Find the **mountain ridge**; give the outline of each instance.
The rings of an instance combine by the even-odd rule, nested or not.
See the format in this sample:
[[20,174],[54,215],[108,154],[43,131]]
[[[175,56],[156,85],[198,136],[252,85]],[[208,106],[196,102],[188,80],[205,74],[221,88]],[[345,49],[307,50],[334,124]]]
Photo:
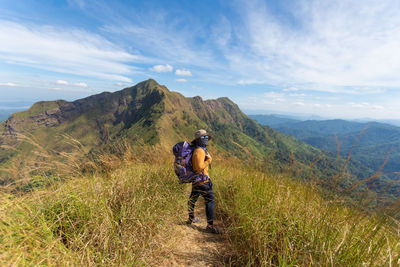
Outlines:
[[[159,143],[168,147],[180,140],[190,137],[197,128],[205,128],[219,133],[214,139],[217,149],[232,153],[238,157],[247,153],[241,148],[245,147],[260,158],[273,148],[264,147],[267,136],[276,138],[276,134],[271,128],[261,126],[242,112],[236,104],[227,97],[204,101],[200,96],[187,98],[179,93],[169,91],[165,86],[159,85],[153,78],[138,84],[112,93],[105,92],[70,102],[62,100],[37,102],[28,110],[16,113],[0,125],[0,144],[15,145],[18,141],[15,134],[30,134],[38,138],[41,144],[50,148],[56,144],[60,144],[63,139],[61,134],[69,134],[78,139],[84,145],[91,147],[100,146],[104,143],[124,137],[133,140],[139,140],[145,144],[154,144]],[[274,146],[277,142],[272,138],[270,143]],[[0,163],[5,161],[3,148],[3,158],[0,157]],[[235,141],[234,145],[231,140]],[[260,143],[264,143],[262,147]]]
[[351,161],[365,166],[366,170],[360,169],[361,177],[369,177],[378,170],[380,178],[374,182],[374,190],[379,192],[384,195],[391,195],[390,198],[400,196],[400,188],[398,174],[400,167],[400,128],[391,124],[376,122],[365,123],[342,120],[332,120],[318,121],[312,120],[291,122],[287,123],[277,124],[274,117],[266,116],[250,116],[262,123],[272,122],[271,127],[280,132],[293,136],[311,145],[329,153],[335,154],[345,159],[351,152]]
[[[69,135],[89,150],[96,151],[125,139],[133,145],[160,145],[167,154],[174,143],[192,136],[194,131],[202,127],[214,134],[210,152],[223,155],[227,158],[234,156],[251,165],[264,169],[274,165],[274,169],[289,171],[304,178],[319,177],[326,183],[339,172],[341,163],[337,162],[334,155],[329,155],[292,137],[278,132],[267,126],[262,126],[241,111],[233,101],[226,97],[204,101],[200,96],[186,97],[179,93],[171,91],[166,87],[158,84],[155,80],[150,79],[115,92],[105,92],[70,102],[62,100],[35,103],[29,110],[13,114],[9,119],[0,124],[0,167],[6,167],[15,160],[19,160],[22,167],[26,161],[35,157],[36,146],[25,142],[18,136],[27,134],[40,146],[48,150],[67,152],[73,149],[66,141]],[[354,183],[356,176],[348,176],[347,171],[345,184]],[[354,168],[354,164],[350,163],[347,168]],[[5,183],[10,179],[4,179],[1,183]]]
[[[320,121],[310,120],[279,124],[273,123],[272,127],[276,130],[295,137],[317,148],[335,153],[338,153],[338,141],[340,144],[340,153],[342,157],[346,157],[352,147],[355,140],[359,140],[353,151],[353,157],[358,161],[360,157],[362,163],[376,171],[384,161],[387,153],[391,151],[393,159],[390,158],[384,169],[388,172],[399,172],[400,166],[396,164],[400,156],[396,148],[400,147],[400,128],[391,124],[376,122],[369,122],[363,123],[337,119],[335,120],[326,120]],[[367,161],[361,159],[361,154],[374,156],[373,160]],[[264,124],[269,119],[260,120],[260,117],[249,116]]]

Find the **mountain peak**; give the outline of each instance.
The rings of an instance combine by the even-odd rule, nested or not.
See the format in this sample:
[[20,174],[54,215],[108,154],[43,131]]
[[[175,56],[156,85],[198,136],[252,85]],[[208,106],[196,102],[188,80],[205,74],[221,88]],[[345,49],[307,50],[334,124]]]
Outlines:
[[165,94],[169,93],[169,91],[164,85],[160,85],[156,80],[150,78],[150,79],[143,81],[131,87],[124,89],[127,90],[132,90],[132,89],[136,91],[140,94],[141,94],[145,95],[156,91],[161,94]]
[[155,80],[151,78],[148,78],[150,79],[144,81],[137,84],[138,86],[141,85],[148,87],[152,87],[159,86],[161,85]]
[[[263,142],[265,142],[265,129],[242,113],[238,106],[227,97],[204,101],[200,96],[187,98],[177,93],[171,92],[164,86],[159,84],[152,78],[135,85],[113,93],[102,93],[71,102],[47,103],[39,103],[37,115],[33,116],[29,113],[23,113],[27,116],[16,117],[2,125],[3,132],[10,133],[27,132],[39,137],[41,143],[51,148],[58,146],[60,134],[68,134],[79,140],[84,145],[91,148],[106,145],[110,142],[118,142],[122,137],[132,141],[137,140],[144,144],[160,144],[169,146],[192,135],[196,129],[205,128],[216,133],[219,137],[215,145],[224,147],[223,151],[231,151],[234,155],[243,156],[250,151],[261,158],[267,149]],[[4,135],[3,142],[11,140],[12,136]],[[227,140],[235,140],[234,145]],[[8,160],[8,154],[2,158]],[[0,128],[0,139],[3,133]],[[21,150],[25,148],[21,145]],[[0,161],[2,156],[0,152]]]

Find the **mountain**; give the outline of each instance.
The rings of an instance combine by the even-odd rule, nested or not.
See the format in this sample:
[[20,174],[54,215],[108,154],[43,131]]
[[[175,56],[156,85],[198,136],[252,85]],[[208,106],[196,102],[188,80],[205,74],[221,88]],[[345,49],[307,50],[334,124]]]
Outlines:
[[[398,213],[385,209],[392,217],[378,217],[348,206],[345,197],[321,194],[323,182],[332,180],[334,184],[342,162],[323,154],[320,150],[256,122],[241,112],[237,105],[227,98],[203,101],[200,97],[187,98],[158,84],[152,79],[114,93],[103,93],[72,102],[61,100],[35,103],[29,110],[13,114],[8,120],[0,124],[1,167],[12,166],[17,180],[24,179],[24,170],[33,171],[32,179],[19,187],[6,191],[19,182],[7,180],[7,173],[0,175],[4,187],[0,185],[0,266],[51,265],[72,266],[85,264],[97,266],[166,266],[197,262],[206,265],[260,266],[264,265],[283,266],[290,262],[300,266],[353,266],[361,262],[373,266],[381,266],[399,260],[398,240],[399,232],[395,226]],[[224,230],[224,235],[212,238],[221,242],[196,242],[202,245],[194,247],[205,253],[187,257],[187,246],[193,250],[193,240],[210,240],[210,235],[197,227],[185,227],[187,195],[188,186],[180,186],[172,169],[171,145],[183,139],[189,140],[197,128],[205,128],[213,132],[213,139],[209,148],[215,160],[211,169],[217,199],[216,224]],[[62,154],[69,149],[77,149],[82,155],[82,161],[66,161],[65,172],[58,168],[42,171],[41,164],[58,165],[58,161],[42,157],[49,150]],[[361,202],[363,208],[371,208],[370,199],[381,205],[383,192],[365,191],[370,200]],[[122,157],[115,157],[112,150],[105,149],[127,142],[134,146],[133,154],[130,146],[123,146]],[[92,161],[98,168],[95,173],[79,167],[77,173],[73,172],[76,164]],[[343,186],[350,187],[355,181],[347,173]],[[311,183],[300,183],[292,177],[309,178],[315,176]],[[220,248],[215,257],[209,257],[209,250]],[[102,159],[106,160],[112,167],[103,169]],[[97,149],[103,157],[92,158]],[[202,218],[201,227],[206,227],[206,218]],[[20,197],[19,192],[30,192]],[[66,141],[75,144],[68,147]]]
[[308,121],[276,127],[275,129],[282,132],[293,136],[315,147],[337,153],[338,149],[338,145],[336,141],[336,135],[340,144],[340,153],[342,157],[347,156],[354,142],[363,130],[363,132],[352,152],[352,158],[360,162],[373,170],[377,170],[384,162],[388,154],[390,157],[383,169],[385,173],[400,172],[400,128],[392,125],[374,122],[368,123],[360,123],[341,120],[330,120],[328,121]]
[[227,98],[221,98],[203,101],[201,97],[187,98],[176,92],[171,92],[165,87],[151,79],[113,93],[105,92],[71,102],[60,100],[35,103],[29,110],[13,114],[9,119],[0,124],[0,144],[12,146],[17,149],[18,153],[3,148],[0,152],[0,164],[4,164],[19,154],[32,154],[33,147],[22,143],[18,138],[19,134],[32,136],[40,145],[49,149],[63,150],[68,148],[62,144],[66,134],[76,138],[85,146],[94,148],[126,138],[136,144],[160,144],[168,148],[180,140],[186,140],[192,136],[194,131],[199,128],[204,128],[214,132],[214,145],[218,151],[240,157],[251,156],[261,159],[272,151],[284,161],[288,161],[291,151],[311,160],[319,154],[318,150],[289,137],[280,134],[268,127],[260,125],[239,110],[237,105]]
[[[65,135],[69,135],[78,140],[85,146],[93,149],[115,142],[124,138],[131,141],[134,145],[143,144],[159,144],[168,149],[176,142],[190,139],[197,128],[204,128],[214,133],[213,146],[218,152],[243,158],[251,158],[264,159],[274,153],[274,157],[279,158],[279,162],[283,164],[290,161],[290,153],[298,154],[300,163],[305,165],[310,163],[319,155],[320,151],[293,138],[280,134],[268,127],[262,126],[251,119],[240,110],[237,105],[227,98],[221,98],[203,101],[201,97],[187,98],[176,92],[171,92],[165,87],[151,79],[114,93],[106,92],[71,102],[60,100],[35,103],[29,110],[13,114],[10,118],[0,124],[0,143],[3,147],[0,151],[0,164],[5,165],[14,158],[22,156],[27,157],[34,155],[34,146],[21,141],[19,135],[29,135],[39,144],[47,149],[53,149],[63,151],[71,148],[64,144]],[[3,148],[10,145],[14,150]]]
[[385,120],[379,120],[378,122],[389,124],[400,127],[400,120],[391,119],[387,119]]
[[[62,152],[74,150],[78,146],[70,146],[69,137],[79,141],[79,145],[94,151],[107,148],[126,140],[134,146],[155,145],[162,147],[165,153],[170,153],[171,146],[181,140],[190,140],[195,130],[204,128],[213,133],[211,152],[227,159],[232,156],[240,159],[248,165],[260,168],[270,168],[290,171],[303,178],[318,177],[322,183],[331,183],[331,178],[338,174],[344,160],[337,161],[334,154],[324,153],[320,150],[294,138],[257,123],[242,112],[236,104],[226,97],[205,101],[199,96],[188,98],[176,92],[171,92],[164,86],[159,84],[154,80],[150,79],[133,86],[113,93],[105,92],[71,102],[61,100],[36,103],[28,110],[14,114],[0,125],[0,173],[3,168],[0,184],[8,184],[13,180],[3,171],[10,165],[22,167],[30,162],[34,164],[44,160],[40,153],[42,149]],[[350,162],[345,172],[341,174],[347,179],[341,182],[342,186],[353,184],[359,179],[363,178],[361,174],[369,171],[356,162]]]
[[277,115],[273,114],[269,115],[261,115],[255,114],[257,115],[249,115],[249,117],[255,120],[259,123],[263,125],[267,125],[271,127],[274,127],[282,125],[290,124],[298,122],[302,121],[301,120],[290,118],[286,116],[282,115]]
[[[336,120],[289,122],[288,123],[271,125],[274,129],[281,132],[295,137],[309,144],[322,150],[337,154],[339,149],[342,158],[346,158],[351,149],[351,161],[365,166],[364,170],[360,170],[359,174],[366,178],[382,167],[381,171],[383,176],[374,190],[383,191],[398,196],[400,195],[400,187],[398,184],[398,174],[400,170],[400,128],[392,125],[375,122],[365,123],[340,120]],[[252,117],[264,125],[266,118]],[[357,144],[352,148],[357,139]]]

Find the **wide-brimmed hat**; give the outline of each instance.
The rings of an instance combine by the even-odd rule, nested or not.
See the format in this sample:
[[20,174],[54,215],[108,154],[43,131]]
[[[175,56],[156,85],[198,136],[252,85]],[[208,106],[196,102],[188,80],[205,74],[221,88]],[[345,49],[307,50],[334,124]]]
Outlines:
[[199,129],[201,130],[197,130],[194,134],[194,140],[191,142],[193,142],[198,139],[202,137],[203,136],[209,136],[209,140],[213,139],[212,138],[212,136],[209,132],[208,134],[207,131],[203,129]]

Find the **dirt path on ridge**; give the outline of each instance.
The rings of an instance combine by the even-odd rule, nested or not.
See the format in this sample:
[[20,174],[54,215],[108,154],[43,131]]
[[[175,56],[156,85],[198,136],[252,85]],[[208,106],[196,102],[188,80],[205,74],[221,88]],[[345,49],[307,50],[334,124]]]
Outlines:
[[[194,266],[198,267],[209,266],[225,266],[230,265],[229,247],[226,234],[215,234],[204,232],[207,224],[203,199],[199,199],[196,205],[195,212],[195,216],[201,219],[201,222],[189,225],[186,224],[187,214],[182,215],[181,222],[173,226],[174,228],[171,232],[171,239],[166,245],[170,251],[167,257],[159,263],[159,266]],[[223,231],[222,225],[218,220],[214,223]]]

